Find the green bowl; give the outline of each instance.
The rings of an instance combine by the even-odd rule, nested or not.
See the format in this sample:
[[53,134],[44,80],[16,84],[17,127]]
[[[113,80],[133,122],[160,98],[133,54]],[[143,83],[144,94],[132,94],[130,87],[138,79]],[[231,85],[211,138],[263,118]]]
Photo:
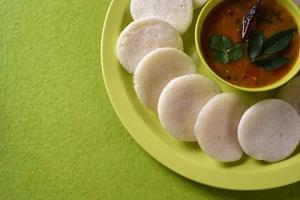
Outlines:
[[[300,57],[299,55],[294,65],[290,71],[282,78],[276,82],[272,84],[266,86],[254,88],[244,87],[238,86],[231,83],[225,80],[216,74],[209,66],[204,58],[202,53],[201,42],[199,42],[199,38],[201,38],[202,30],[203,25],[206,18],[212,9],[220,3],[224,1],[225,0],[209,0],[207,4],[204,6],[199,15],[197,21],[195,31],[195,40],[197,51],[200,57],[201,62],[202,62],[204,67],[212,74],[218,79],[222,82],[230,86],[243,91],[254,92],[261,92],[271,90],[279,87],[286,83],[290,80],[299,72],[300,68]],[[293,17],[297,25],[299,31],[300,29],[300,11],[296,5],[290,0],[277,0],[277,2],[287,9]]]

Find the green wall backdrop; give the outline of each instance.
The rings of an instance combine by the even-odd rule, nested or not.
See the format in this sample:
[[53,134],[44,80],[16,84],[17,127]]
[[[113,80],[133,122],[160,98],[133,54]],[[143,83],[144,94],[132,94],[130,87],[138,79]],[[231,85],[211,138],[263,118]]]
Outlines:
[[222,190],[195,183],[179,176],[162,166],[141,149],[129,135],[119,121],[112,108],[105,90],[100,67],[100,36],[105,14],[111,0],[0,0],[0,160],[0,200],[15,200],[60,199],[64,200],[105,199],[111,200],[118,199],[165,199],[236,200],[269,199],[300,200],[300,183],[273,190],[250,192],[239,192]]

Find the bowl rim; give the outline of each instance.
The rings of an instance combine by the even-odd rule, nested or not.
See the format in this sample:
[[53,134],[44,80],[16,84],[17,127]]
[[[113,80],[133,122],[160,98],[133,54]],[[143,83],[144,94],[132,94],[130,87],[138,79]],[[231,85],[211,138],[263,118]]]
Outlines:
[[[229,82],[225,80],[213,71],[207,63],[202,53],[201,42],[199,42],[199,38],[201,38],[202,30],[203,25],[205,20],[208,15],[212,10],[212,9],[225,0],[209,0],[203,8],[198,16],[196,23],[195,32],[195,43],[198,55],[200,59],[202,65],[215,77],[224,84],[232,87],[242,91],[251,92],[262,92],[272,90],[277,88],[285,84],[295,77],[300,70],[300,49],[299,47],[298,58],[294,63],[291,69],[287,74],[277,81],[271,84],[265,86],[259,87],[245,87],[236,85]],[[294,2],[289,0],[274,0],[286,9],[291,14],[297,25],[298,31],[300,37],[300,10]]]

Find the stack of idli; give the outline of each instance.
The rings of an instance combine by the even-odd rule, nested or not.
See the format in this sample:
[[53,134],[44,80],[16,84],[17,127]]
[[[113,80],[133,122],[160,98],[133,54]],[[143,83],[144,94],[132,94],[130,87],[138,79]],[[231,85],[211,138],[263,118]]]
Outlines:
[[121,64],[126,71],[133,74],[139,63],[147,54],[156,49],[166,47],[175,48],[179,50],[183,50],[182,40],[180,35],[185,33],[189,28],[192,22],[193,16],[193,9],[203,6],[206,2],[206,0],[163,0],[165,1],[157,0],[132,0],[130,6],[131,15],[134,21],[127,26],[121,33],[117,41],[117,55]]
[[175,78],[183,75],[196,73],[196,67],[190,57],[181,51],[174,48],[158,48],[145,56],[141,61],[138,66],[134,73],[134,87],[138,97],[145,105],[151,109],[156,111],[159,97],[162,91],[169,81]]
[[196,67],[190,57],[183,52],[183,43],[180,35],[187,31],[192,21],[193,10],[204,5],[207,0],[180,0],[176,1],[170,0],[132,0],[130,8],[134,22],[130,23],[121,33],[117,42],[117,56],[124,69],[133,75],[134,88],[138,98],[144,105],[157,113],[161,124],[170,135],[178,140],[188,142],[198,142],[202,151],[219,162],[232,162],[240,160],[244,152],[252,158],[268,162],[277,162],[289,157],[295,150],[300,140],[300,78],[296,78],[281,89],[277,99],[264,100],[250,107],[238,96],[232,93],[222,93],[221,89],[212,80],[196,73]]
[[[249,108],[236,94],[224,93],[215,96],[206,103],[199,113],[194,129],[197,140],[199,145],[204,152],[213,158],[221,162],[231,162],[239,160],[242,156],[244,151],[249,156],[257,160],[268,162],[277,162],[288,158],[296,149],[300,141],[300,117],[296,110],[291,104],[286,101],[275,99],[270,99],[259,102]],[[291,87],[295,84],[292,82],[287,86]],[[293,96],[291,101],[295,103]]]
[[195,74],[190,74],[192,75],[187,75],[176,78],[169,82],[162,92],[159,98],[158,107],[158,114],[160,121],[162,125],[171,135],[180,140],[185,141],[197,141],[194,133],[194,127],[196,120],[198,114],[206,103],[214,96],[220,93],[221,91],[217,85],[211,80],[201,75]]
[[165,47],[172,47],[183,51],[183,43],[181,37],[175,29],[171,25],[164,21],[158,19],[150,18],[148,19],[143,19],[130,23],[122,32],[119,37],[117,41],[117,54],[118,58],[124,69],[133,74],[138,65],[142,58],[152,51],[158,48]]

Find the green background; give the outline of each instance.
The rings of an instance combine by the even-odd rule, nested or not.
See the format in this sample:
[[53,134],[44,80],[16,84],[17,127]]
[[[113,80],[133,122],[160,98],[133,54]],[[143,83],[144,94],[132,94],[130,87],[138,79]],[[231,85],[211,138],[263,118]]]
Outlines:
[[285,199],[292,200],[300,199],[300,183],[272,190],[249,192],[240,192],[217,189],[195,183],[177,175],[161,165],[141,149],[129,135],[118,119],[113,110],[106,93],[101,73],[100,58],[100,41],[103,22],[110,0],[0,0],[0,166],[0,200],[7,200],[26,199],[30,200],[41,199],[167,199],[211,199]]

